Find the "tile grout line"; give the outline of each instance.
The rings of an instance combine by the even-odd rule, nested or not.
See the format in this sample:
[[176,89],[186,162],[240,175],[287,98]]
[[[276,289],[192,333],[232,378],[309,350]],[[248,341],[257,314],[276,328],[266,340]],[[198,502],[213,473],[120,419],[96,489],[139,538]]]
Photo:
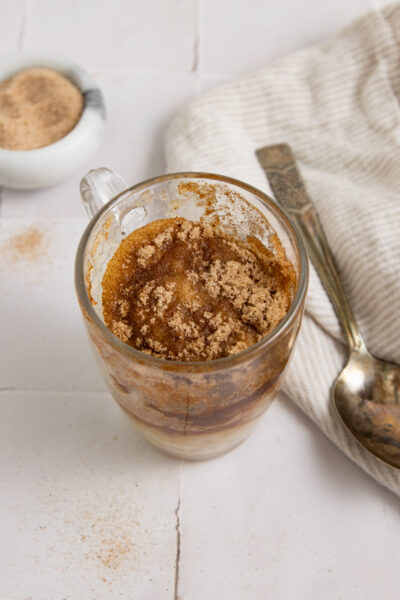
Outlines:
[[28,4],[29,0],[25,0],[24,5],[24,11],[18,38],[18,43],[17,47],[18,51],[22,51],[25,40],[26,32],[26,28],[28,17]]
[[199,69],[199,61],[200,39],[201,17],[201,0],[197,0],[196,7],[197,8],[196,13],[196,19],[194,36],[193,47],[193,59],[191,71],[197,73]]
[[[87,66],[87,71],[91,73],[95,77],[99,74],[109,74],[113,73],[118,74],[155,75],[159,74],[174,75],[198,75],[221,78],[222,77],[239,77],[244,75],[247,73],[228,73],[221,71],[208,71],[202,72],[197,63],[196,71],[193,67],[188,70],[180,69],[158,68],[154,67],[142,68],[137,66],[115,67],[91,66]],[[199,55],[200,57],[200,53],[198,49]]]
[[[174,590],[174,600],[180,600],[178,595],[179,589],[180,561],[181,555],[181,524],[180,515],[183,502],[183,486],[185,459],[182,459],[180,463],[179,497],[177,506],[175,511],[176,519],[176,546],[175,567]],[[186,405],[186,415],[184,428],[185,434],[185,444],[186,442],[187,428],[189,416],[189,404],[190,400],[187,400]]]
[[182,501],[181,494],[181,490],[180,488],[178,502],[177,506],[175,510],[176,520],[176,549],[175,564],[174,587],[174,600],[179,600],[178,594],[179,582],[180,559],[181,551],[181,542],[180,519],[180,510]]
[[193,47],[193,61],[192,70],[194,74],[195,78],[195,86],[194,90],[196,95],[199,95],[201,91],[201,75],[200,66],[201,40],[202,18],[202,0],[197,0],[196,7],[196,26],[194,42]]
[[182,459],[180,465],[180,470],[179,493],[178,501],[176,509],[175,508],[176,523],[175,527],[176,531],[176,547],[175,564],[174,587],[174,600],[180,600],[180,597],[178,596],[179,588],[180,565],[181,553],[181,513],[183,501],[183,478],[185,463],[185,459]]
[[73,397],[81,395],[111,395],[107,390],[68,390],[58,389],[50,390],[52,389],[30,388],[21,388],[10,386],[4,386],[0,388],[0,396],[2,392],[38,394],[53,395],[64,395]]

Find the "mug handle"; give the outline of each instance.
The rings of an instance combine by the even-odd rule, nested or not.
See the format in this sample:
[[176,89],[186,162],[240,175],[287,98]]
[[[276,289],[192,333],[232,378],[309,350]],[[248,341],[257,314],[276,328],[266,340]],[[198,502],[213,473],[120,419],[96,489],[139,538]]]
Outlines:
[[118,195],[126,190],[128,186],[122,177],[107,168],[104,167],[90,170],[82,179],[80,183],[80,191],[83,204],[90,219],[94,217],[103,206]]

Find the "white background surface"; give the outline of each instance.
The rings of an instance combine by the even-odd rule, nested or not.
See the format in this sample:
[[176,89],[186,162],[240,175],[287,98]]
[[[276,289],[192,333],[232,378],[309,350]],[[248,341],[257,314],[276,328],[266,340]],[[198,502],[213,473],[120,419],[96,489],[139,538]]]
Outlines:
[[[158,453],[137,435],[105,389],[86,340],[73,288],[73,257],[86,220],[78,192],[79,179],[89,167],[110,166],[131,184],[164,171],[162,134],[174,113],[189,99],[212,86],[259,67],[294,50],[321,40],[380,2],[364,0],[281,0],[275,3],[262,0],[170,0],[122,1],[15,0],[0,2],[0,53],[21,49],[53,51],[71,57],[91,72],[104,92],[108,111],[107,137],[95,157],[68,180],[53,188],[33,192],[3,191],[0,209],[0,332],[0,598],[43,600],[80,599],[184,600],[345,599],[398,599],[400,592],[400,572],[396,565],[400,535],[399,500],[366,476],[329,443],[313,424],[281,396],[274,402],[255,434],[243,445],[219,460],[187,465]],[[34,226],[43,234],[36,257],[6,250],[16,237]]]

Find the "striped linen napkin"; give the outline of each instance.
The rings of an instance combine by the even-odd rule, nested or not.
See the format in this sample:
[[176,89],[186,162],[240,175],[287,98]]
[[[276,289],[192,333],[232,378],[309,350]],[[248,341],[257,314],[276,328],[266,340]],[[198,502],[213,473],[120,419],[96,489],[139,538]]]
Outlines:
[[[166,137],[167,171],[195,170],[215,172],[241,179],[270,193],[268,184],[254,152],[262,146],[285,142],[291,145],[310,196],[316,206],[338,265],[343,283],[368,347],[378,357],[400,363],[400,2],[379,11],[374,11],[353,23],[330,41],[298,52],[255,73],[223,86],[200,97],[174,118]],[[333,413],[329,401],[329,391],[347,356],[345,342],[335,314],[315,272],[312,268],[304,321],[282,389],[345,454],[381,483],[400,495],[400,472],[382,464],[351,439]]]

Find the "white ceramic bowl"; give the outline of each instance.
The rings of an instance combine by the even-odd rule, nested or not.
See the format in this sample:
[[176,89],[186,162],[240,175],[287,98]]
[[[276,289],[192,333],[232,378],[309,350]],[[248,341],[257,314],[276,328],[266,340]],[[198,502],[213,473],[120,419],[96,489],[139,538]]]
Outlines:
[[73,82],[82,92],[84,100],[84,106],[82,114],[78,123],[68,134],[58,141],[42,148],[30,150],[19,151],[0,149],[0,185],[17,188],[36,188],[48,186],[59,182],[88,160],[98,147],[103,136],[105,125],[105,106],[102,94],[90,75],[83,69],[69,60],[49,54],[23,52],[0,57],[0,81],[4,80],[21,70],[33,67],[46,67],[57,71]]

